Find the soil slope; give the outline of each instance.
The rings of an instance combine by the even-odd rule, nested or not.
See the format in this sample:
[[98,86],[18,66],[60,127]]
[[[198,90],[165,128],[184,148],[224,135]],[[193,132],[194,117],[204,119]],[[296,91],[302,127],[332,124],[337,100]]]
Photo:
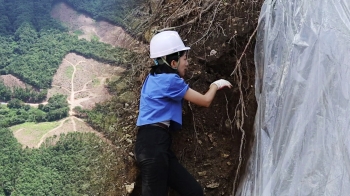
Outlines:
[[[218,92],[212,104],[209,108],[198,107],[185,101],[183,113],[183,129],[179,132],[173,134],[174,151],[181,162],[205,189],[205,195],[215,196],[222,195],[233,195],[240,179],[245,171],[245,166],[250,154],[250,146],[253,140],[253,128],[256,106],[254,83],[255,72],[254,57],[255,31],[261,6],[263,1],[205,0],[182,1],[178,0],[149,0],[150,4],[144,5],[143,10],[148,10],[148,16],[146,13],[142,38],[147,44],[154,32],[168,29],[172,29],[179,32],[186,45],[191,46],[188,58],[190,66],[186,79],[191,88],[203,93],[207,91],[210,84],[216,80],[222,78],[230,81],[233,85],[233,89],[225,89]],[[143,84],[142,80],[147,73],[147,68],[140,72],[139,85]],[[140,181],[137,181],[135,190],[132,195],[140,195]],[[143,59],[147,59],[148,54],[146,52]],[[178,195],[171,190],[170,195]]]

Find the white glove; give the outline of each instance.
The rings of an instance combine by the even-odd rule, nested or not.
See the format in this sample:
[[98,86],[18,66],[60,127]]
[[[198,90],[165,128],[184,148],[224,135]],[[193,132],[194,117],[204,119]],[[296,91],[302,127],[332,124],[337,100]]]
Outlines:
[[211,84],[210,86],[214,84],[218,87],[218,90],[223,89],[221,88],[227,87],[231,88],[232,86],[232,85],[229,81],[222,79],[220,79],[216,81]]

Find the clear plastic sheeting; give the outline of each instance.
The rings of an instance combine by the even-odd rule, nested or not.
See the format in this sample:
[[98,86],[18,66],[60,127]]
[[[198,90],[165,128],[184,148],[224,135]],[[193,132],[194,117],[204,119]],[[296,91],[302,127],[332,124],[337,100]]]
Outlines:
[[264,3],[260,16],[255,52],[256,74],[256,96],[258,103],[258,109],[255,121],[255,139],[251,156],[248,162],[246,173],[239,186],[236,195],[269,196],[290,196],[309,195],[316,196],[327,195],[331,196],[350,195],[350,0],[268,0]]

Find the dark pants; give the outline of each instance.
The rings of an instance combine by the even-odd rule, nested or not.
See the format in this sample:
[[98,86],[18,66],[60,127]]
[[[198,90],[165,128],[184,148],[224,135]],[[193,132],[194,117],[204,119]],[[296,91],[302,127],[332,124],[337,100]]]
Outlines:
[[136,159],[141,170],[142,184],[142,196],[167,196],[168,192],[168,187],[170,187],[183,196],[203,196],[203,191],[199,183],[194,178],[178,161],[175,155],[171,150],[171,134],[161,127],[151,126],[140,126],[137,136],[135,148]]

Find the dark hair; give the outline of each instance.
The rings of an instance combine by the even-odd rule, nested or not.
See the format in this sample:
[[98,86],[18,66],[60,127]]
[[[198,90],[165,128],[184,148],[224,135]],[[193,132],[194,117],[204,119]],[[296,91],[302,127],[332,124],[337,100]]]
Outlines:
[[170,73],[174,73],[178,74],[178,73],[177,69],[173,69],[173,68],[169,66],[170,65],[173,60],[178,61],[179,61],[179,58],[186,54],[187,51],[182,51],[174,53],[166,56],[166,62],[169,64],[168,66],[166,63],[165,64],[161,58],[158,58],[156,59],[159,64],[158,65],[154,65],[151,67],[150,74],[154,75],[155,74],[161,74],[166,73],[164,74]]

